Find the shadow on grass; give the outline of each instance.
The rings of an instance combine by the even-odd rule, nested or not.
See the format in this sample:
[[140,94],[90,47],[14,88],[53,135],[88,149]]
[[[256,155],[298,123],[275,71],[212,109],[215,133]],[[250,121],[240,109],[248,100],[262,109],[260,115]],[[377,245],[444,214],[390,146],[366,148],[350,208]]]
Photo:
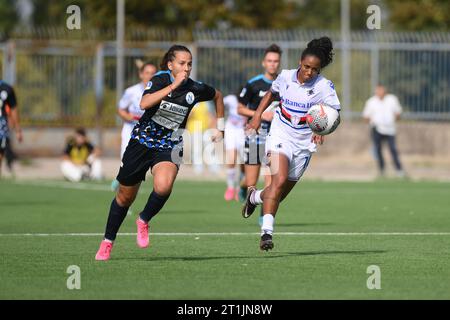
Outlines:
[[[333,223],[277,223],[276,226],[279,227],[301,227],[318,226],[326,226],[333,225]],[[280,232],[279,229],[278,232]]]
[[140,258],[134,257],[115,257],[114,260],[125,260],[129,261],[133,260],[138,261],[148,261],[152,262],[169,261],[200,261],[217,260],[240,259],[244,260],[255,259],[267,259],[292,257],[301,256],[329,255],[358,255],[377,254],[386,253],[386,250],[357,250],[349,251],[345,250],[341,251],[335,250],[333,251],[321,251],[299,252],[263,252],[261,250],[261,256],[204,256],[200,257],[178,256],[167,256],[145,257]]

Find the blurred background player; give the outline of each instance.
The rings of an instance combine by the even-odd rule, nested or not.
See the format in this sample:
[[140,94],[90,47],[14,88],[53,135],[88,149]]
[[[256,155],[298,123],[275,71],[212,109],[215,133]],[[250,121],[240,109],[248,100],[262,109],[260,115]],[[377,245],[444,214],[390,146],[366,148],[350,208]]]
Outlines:
[[1,176],[1,172],[2,160],[4,156],[8,157],[8,166],[12,171],[12,164],[13,156],[10,143],[10,130],[9,126],[15,130],[16,137],[19,142],[22,142],[23,138],[19,118],[17,107],[17,102],[15,93],[13,87],[0,79],[0,178]]
[[371,127],[371,136],[373,143],[379,170],[379,175],[384,177],[385,164],[382,152],[382,145],[387,141],[396,170],[397,176],[401,178],[405,177],[405,173],[402,168],[397,150],[395,138],[396,134],[396,122],[400,117],[402,109],[398,99],[395,95],[387,93],[386,88],[382,85],[378,85],[375,90],[375,95],[367,100],[363,112],[363,117],[367,123],[369,123]]
[[[264,51],[262,63],[264,69],[264,73],[256,76],[249,80],[240,94],[238,112],[239,114],[248,118],[247,122],[250,122],[263,97],[270,89],[273,82],[277,76],[281,60],[282,51],[278,45],[273,44]],[[261,165],[264,162],[266,137],[270,129],[270,124],[273,118],[273,108],[279,106],[280,101],[276,96],[270,107],[262,115],[261,127],[256,134],[252,134],[245,137],[244,159],[245,167],[245,184],[247,188],[256,186],[259,177]],[[264,175],[264,186],[270,185],[270,175]],[[262,221],[262,211],[261,209],[260,225]]]
[[340,103],[332,82],[320,75],[321,70],[332,62],[333,48],[331,40],[327,36],[309,42],[306,49],[302,53],[298,69],[283,70],[264,97],[254,115],[253,119],[247,126],[249,130],[258,130],[264,111],[276,97],[281,97],[282,105],[276,111],[266,145],[266,150],[269,158],[272,177],[270,185],[263,190],[258,190],[254,187],[249,188],[247,199],[242,211],[243,218],[248,218],[253,212],[258,204],[263,203],[264,216],[261,231],[260,249],[266,251],[273,248],[272,236],[275,216],[278,210],[279,204],[289,193],[302,176],[309,164],[312,154],[316,149],[316,144],[323,144],[324,136],[314,134],[306,122],[306,114],[309,108],[315,104],[324,103],[340,111]]
[[[244,126],[246,122],[246,118],[242,116],[238,113],[238,100],[237,95],[231,94],[224,97],[224,102],[225,110],[227,114],[227,118],[225,126],[225,135],[226,163],[227,169],[226,173],[227,179],[227,188],[224,195],[225,200],[229,201],[233,199],[244,202],[247,188],[245,184],[244,175],[245,169],[242,163],[244,143],[245,139]],[[236,165],[239,165],[240,176],[238,181],[236,181]],[[238,91],[241,92],[243,88]]]
[[153,189],[144,208],[136,220],[137,234],[136,242],[139,248],[146,248],[150,245],[148,232],[150,220],[161,210],[170,196],[181,162],[183,154],[183,142],[182,135],[190,112],[197,102],[213,100],[216,106],[217,118],[217,131],[213,140],[222,140],[225,127],[223,99],[222,94],[212,87],[189,78],[192,68],[192,55],[189,49],[180,45],[173,45],[165,54],[161,63],[161,71],[154,76],[144,92],[139,106],[146,111],[134,129],[129,143],[124,154],[117,178],[120,184],[118,191],[111,203],[104,236],[96,255],[95,260],[109,260],[114,241],[131,205],[135,199],[141,184],[145,179],[147,171],[150,169],[153,176]]
[[78,182],[84,179],[100,180],[103,178],[101,161],[99,158],[100,153],[99,149],[94,147],[87,139],[85,128],[77,128],[75,132],[74,136],[70,138],[66,146],[63,157],[63,160],[61,164],[61,170],[65,178],[73,182]]
[[[144,113],[144,110],[140,110],[139,104],[143,93],[148,83],[157,71],[156,66],[148,62],[145,63],[137,59],[136,64],[137,68],[138,66],[140,82],[126,89],[119,102],[117,112],[124,122],[121,134],[121,145],[120,158],[121,160],[131,136],[132,131],[135,125]],[[112,190],[115,192],[119,185],[118,181],[114,180],[111,186]]]
[[204,148],[211,140],[208,129],[215,127],[216,119],[214,115],[212,114],[211,105],[215,105],[207,101],[201,101],[195,105],[190,114],[186,126],[186,128],[190,135],[191,142],[191,153],[193,169],[195,174],[198,175],[202,174],[204,170],[204,163],[206,160],[210,173],[217,173],[220,168],[217,164],[218,162],[214,154],[209,153]]

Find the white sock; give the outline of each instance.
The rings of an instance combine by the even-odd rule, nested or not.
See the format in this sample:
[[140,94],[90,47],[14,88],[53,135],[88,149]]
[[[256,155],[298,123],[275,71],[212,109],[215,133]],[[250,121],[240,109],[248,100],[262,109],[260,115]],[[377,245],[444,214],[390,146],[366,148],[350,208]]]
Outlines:
[[113,241],[108,239],[104,238],[104,241],[111,243],[113,243]]
[[263,203],[263,201],[261,197],[261,194],[263,190],[257,190],[251,195],[250,199],[250,202],[255,205],[258,205]]
[[235,169],[233,168],[228,168],[227,171],[227,187],[230,188],[234,188],[235,182]]
[[273,232],[274,216],[271,214],[264,214],[263,219],[263,223],[261,229],[261,234],[262,236],[265,232],[271,235],[274,233]]

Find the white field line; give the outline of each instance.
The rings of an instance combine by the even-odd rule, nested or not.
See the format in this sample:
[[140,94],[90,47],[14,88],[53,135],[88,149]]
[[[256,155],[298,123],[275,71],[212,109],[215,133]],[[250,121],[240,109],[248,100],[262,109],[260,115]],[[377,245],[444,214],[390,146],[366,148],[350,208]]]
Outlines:
[[68,182],[60,181],[62,182],[52,181],[17,181],[13,184],[21,185],[39,187],[50,187],[67,189],[90,190],[103,191],[107,191],[112,192],[110,186],[104,185],[84,183],[76,183]]
[[[275,236],[450,236],[450,232],[276,232]],[[0,237],[19,237],[23,236],[28,237],[80,237],[103,236],[103,233],[0,233]],[[261,233],[255,232],[256,233],[248,232],[249,233],[241,232],[221,232],[199,233],[185,233],[182,232],[178,233],[151,233],[151,236],[241,236],[258,235]],[[118,236],[136,236],[136,233],[119,233]]]

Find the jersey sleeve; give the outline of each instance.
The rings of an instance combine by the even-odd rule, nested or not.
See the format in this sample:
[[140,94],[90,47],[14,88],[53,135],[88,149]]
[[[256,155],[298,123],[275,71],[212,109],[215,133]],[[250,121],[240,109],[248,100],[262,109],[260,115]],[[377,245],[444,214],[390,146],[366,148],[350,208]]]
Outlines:
[[72,145],[71,143],[67,143],[65,148],[64,150],[64,154],[68,156],[70,156],[71,148],[72,150]]
[[333,82],[328,80],[326,85],[325,88],[325,95],[323,99],[323,102],[328,105],[339,111],[340,111],[341,108],[339,99],[335,90]]
[[281,92],[283,86],[285,86],[286,80],[285,81],[286,72],[284,69],[277,77],[273,82],[270,89],[272,93],[279,95]]
[[11,87],[9,87],[8,90],[8,96],[5,102],[7,103],[11,110],[17,106],[17,102],[15,92],[13,88]]
[[216,93],[216,89],[208,85],[203,83],[199,83],[199,101],[208,101],[213,99],[214,98]]
[[126,89],[119,102],[119,109],[126,109],[129,107],[131,100],[131,93],[129,89]]
[[251,99],[253,94],[253,91],[251,83],[247,82],[247,83],[240,93],[238,98],[238,102],[246,106],[247,106]]
[[162,76],[157,75],[159,76],[154,76],[147,84],[146,88],[144,89],[143,96],[147,94],[151,94],[160,90],[166,87],[171,83],[168,82],[170,81],[166,79],[161,75]]
[[372,115],[372,110],[370,101],[371,101],[370,99],[366,101],[363,111],[362,115],[365,119],[366,118],[370,119]]
[[402,112],[402,108],[400,103],[397,97],[395,96],[393,96],[394,106],[394,112],[397,114],[401,114]]
[[94,149],[94,146],[89,142],[87,142],[86,145],[87,148],[90,155],[93,151]]

